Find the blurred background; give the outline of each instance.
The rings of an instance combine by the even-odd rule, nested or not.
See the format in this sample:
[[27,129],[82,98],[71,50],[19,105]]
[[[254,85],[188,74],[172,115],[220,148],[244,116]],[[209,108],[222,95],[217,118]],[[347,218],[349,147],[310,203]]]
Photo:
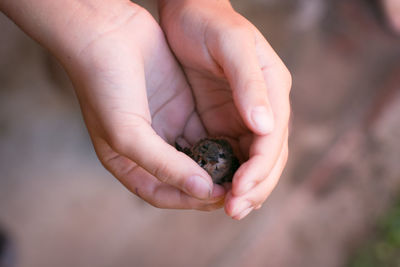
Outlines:
[[[371,266],[400,266],[400,38],[391,32],[384,22],[382,14],[371,1],[361,0],[233,0],[234,7],[258,27],[285,62],[293,74],[292,103],[293,111],[288,165],[278,186],[263,207],[240,222],[229,219],[222,210],[210,213],[191,211],[158,210],[131,194],[105,171],[97,160],[84,125],[70,83],[57,62],[2,14],[0,14],[0,226],[7,236],[0,236],[0,253],[5,254],[0,265],[30,267],[180,266],[298,266],[302,267]],[[156,14],[154,1],[136,1]]]

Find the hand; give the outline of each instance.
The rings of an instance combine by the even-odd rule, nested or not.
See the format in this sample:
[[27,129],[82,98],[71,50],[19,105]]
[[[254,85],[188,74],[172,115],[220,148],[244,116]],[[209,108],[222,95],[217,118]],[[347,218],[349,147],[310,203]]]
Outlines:
[[249,22],[233,10],[228,1],[224,0],[220,1],[206,0],[202,1],[190,0],[179,0],[173,1],[161,0],[160,5],[160,13],[161,23],[171,47],[183,68],[194,93],[196,108],[209,136],[224,136],[230,139],[243,163],[234,176],[232,186],[225,200],[225,212],[237,220],[245,217],[252,209],[260,207],[277,183],[282,172],[287,158],[288,122],[290,113],[289,94],[291,83],[290,73],[259,31]]
[[389,25],[396,34],[400,34],[400,1],[398,0],[381,0],[381,4],[385,13],[387,21],[388,21]]
[[[3,7],[7,14],[21,25],[25,31],[51,50],[62,62],[74,84],[80,103],[83,115],[97,154],[103,165],[131,191],[154,206],[164,208],[210,210],[221,207],[225,193],[224,188],[213,184],[208,174],[186,155],[178,151],[168,143],[173,143],[178,136],[182,136],[190,142],[197,140],[199,136],[204,135],[204,129],[194,107],[193,96],[182,72],[169,49],[161,29],[154,19],[143,9],[127,1],[61,1],[39,0],[35,5],[21,4],[25,1],[10,1]],[[19,12],[23,7],[29,16],[19,17],[25,12]],[[56,15],[63,11],[63,16]]]
[[216,186],[212,192],[213,185],[207,173],[188,157],[171,146],[179,135],[192,142],[205,132],[194,107],[193,98],[189,87],[182,72],[168,48],[161,29],[151,16],[141,8],[136,7],[137,10],[131,18],[114,30],[101,36],[81,51],[80,55],[84,56],[77,68],[72,71],[72,75],[82,108],[86,123],[97,153],[104,166],[130,190],[154,206],[162,208],[178,208],[208,210],[220,207],[224,191],[222,187]]

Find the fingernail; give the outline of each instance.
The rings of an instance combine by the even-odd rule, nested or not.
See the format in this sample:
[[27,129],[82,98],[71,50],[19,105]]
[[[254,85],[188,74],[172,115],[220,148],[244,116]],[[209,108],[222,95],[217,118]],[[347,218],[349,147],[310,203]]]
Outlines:
[[254,125],[257,130],[264,134],[266,134],[271,133],[273,129],[274,125],[273,117],[271,113],[267,108],[263,106],[258,106],[260,107],[254,107],[251,112],[251,118]]
[[212,191],[210,186],[205,179],[200,176],[192,176],[187,179],[187,180],[184,185],[184,188],[186,192],[195,197],[201,199],[206,199],[210,197]]
[[255,185],[255,182],[249,182],[245,184],[239,191],[239,195],[242,195],[246,193],[252,189]]
[[231,217],[235,218],[239,216],[242,212],[246,210],[252,206],[250,202],[246,201],[241,201],[243,202],[238,203],[235,208],[234,207],[232,214],[234,215]]
[[253,209],[253,207],[251,207],[245,210],[237,216],[233,217],[235,218],[233,219],[240,220],[247,216]]

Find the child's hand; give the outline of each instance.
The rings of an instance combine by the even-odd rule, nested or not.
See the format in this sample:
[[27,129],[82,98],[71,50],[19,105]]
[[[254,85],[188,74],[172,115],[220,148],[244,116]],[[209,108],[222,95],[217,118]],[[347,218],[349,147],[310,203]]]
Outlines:
[[235,175],[232,188],[225,201],[225,209],[227,214],[237,219],[243,218],[254,208],[260,207],[277,183],[285,165],[287,157],[288,123],[290,114],[289,93],[291,85],[291,77],[288,70],[261,34],[250,22],[234,11],[227,0],[205,0],[201,1],[191,0],[160,0],[160,13],[161,23],[171,47],[183,68],[193,91],[196,108],[209,135],[230,137],[241,156],[245,161]]
[[194,197],[205,199],[211,198],[213,185],[207,173],[188,157],[171,146],[179,135],[193,142],[204,130],[195,110],[191,92],[182,72],[169,49],[159,26],[146,11],[140,10],[122,26],[102,36],[83,50],[80,54],[86,58],[78,71],[72,72],[85,119],[97,153],[104,166],[129,189],[140,197],[157,207],[166,208],[212,209],[217,208],[216,202],[222,198],[224,189],[220,188],[214,192],[221,198],[215,198],[205,201],[200,201]]
[[[131,191],[154,206],[165,208],[211,210],[222,206],[225,191],[221,186],[213,185],[210,176],[191,159],[171,146],[178,136],[182,136],[190,142],[197,141],[198,137],[204,134],[204,129],[194,108],[193,97],[183,73],[169,49],[161,29],[154,19],[143,9],[127,1],[102,1],[92,0],[80,1],[78,7],[76,1],[37,0],[34,5],[20,5],[25,1],[9,1],[5,9],[7,14],[15,20],[22,28],[48,48],[60,59],[72,80],[78,96],[85,121],[97,154],[103,165]],[[18,17],[24,12],[19,12],[23,7],[29,16]]]
[[396,34],[400,34],[400,1],[398,0],[381,0],[381,4],[385,13],[387,21],[388,21],[389,25]]

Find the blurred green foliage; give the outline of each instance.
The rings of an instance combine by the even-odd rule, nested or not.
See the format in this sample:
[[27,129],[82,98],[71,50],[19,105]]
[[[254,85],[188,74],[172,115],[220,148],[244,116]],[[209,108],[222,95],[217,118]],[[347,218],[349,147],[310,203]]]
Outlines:
[[376,233],[373,238],[365,243],[355,254],[350,262],[349,267],[400,267],[400,198],[395,205],[384,218],[379,221],[377,225]]

